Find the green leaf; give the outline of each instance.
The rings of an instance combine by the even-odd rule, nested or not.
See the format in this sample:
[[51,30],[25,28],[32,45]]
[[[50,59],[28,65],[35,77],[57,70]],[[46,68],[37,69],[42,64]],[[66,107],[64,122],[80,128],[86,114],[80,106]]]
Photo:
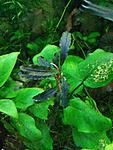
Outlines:
[[12,53],[0,56],[0,87],[3,86],[3,85],[7,80],[9,77],[16,62],[17,58],[17,57],[19,54],[19,52],[12,52]]
[[24,113],[19,113],[18,118],[19,119],[12,119],[12,122],[16,129],[18,130],[19,134],[30,141],[36,141],[40,140],[42,135],[41,136],[41,131],[37,128],[35,124],[35,120],[30,116]]
[[105,147],[105,150],[113,150],[113,143],[110,144]]
[[38,47],[38,45],[34,42],[29,43],[27,44],[27,48],[31,49],[29,50],[37,51]]
[[89,39],[96,38],[100,36],[100,33],[98,32],[92,32],[87,36],[88,38]]
[[68,106],[68,107],[64,109],[64,123],[67,124],[74,126],[78,131],[78,132],[91,133],[102,132],[106,131],[112,127],[112,123],[110,119],[104,116],[100,113],[93,109],[88,105],[84,102],[79,99],[80,98],[76,98],[70,101],[70,106]]
[[87,60],[85,60],[78,64],[79,72],[79,73],[81,76],[81,80],[84,80],[84,85],[89,87],[94,88],[105,86],[113,79],[113,53],[102,51],[104,50],[98,49],[97,50],[89,55],[86,59]]
[[104,142],[105,143],[109,144],[109,142],[110,142],[106,135],[106,131],[112,127],[112,121],[108,118],[104,116],[99,112],[98,112],[88,104],[82,101],[78,98],[74,98],[73,100],[70,100],[70,104],[69,105],[64,111],[64,123],[72,126],[73,128],[73,138],[76,145],[81,147],[84,148],[90,148],[96,150],[97,147],[102,148]]
[[39,122],[41,123],[38,123],[38,128],[41,130],[42,136],[41,140],[33,141],[32,142],[28,141],[25,140],[24,143],[26,146],[32,150],[53,150],[52,144],[53,144],[52,138],[51,138],[49,133],[50,131],[48,130],[50,130],[45,123],[41,122],[43,123]]
[[75,129],[73,128],[72,132],[74,141],[75,143],[78,147],[86,148],[90,149],[89,148],[93,150],[98,150],[96,149],[101,150],[104,148],[103,145],[105,146],[106,142],[108,145],[110,142],[108,138],[107,137],[105,132],[90,133],[79,132]]
[[70,87],[70,91],[74,90],[78,85],[82,82],[81,77],[79,74],[79,71],[77,65],[78,64],[82,61],[83,61],[83,59],[77,56],[70,56],[72,55],[68,56],[67,57],[62,67],[62,71],[67,80],[68,84],[69,82]]
[[50,62],[52,62],[52,60],[54,57],[55,53],[59,52],[60,49],[58,49],[60,48],[54,45],[47,45],[41,52],[33,57],[33,62],[34,64],[38,64],[38,57],[41,56],[43,57]]
[[10,78],[6,81],[6,82],[0,89],[0,96],[3,98],[12,98],[16,96],[15,91],[16,90],[14,90],[16,86],[16,82]]
[[39,88],[24,88],[22,89],[21,89],[17,91],[15,91],[16,95],[16,96],[13,100],[15,103],[16,107],[21,109],[25,109],[30,106],[33,105],[34,101],[33,102],[33,97],[43,92],[43,90]]
[[45,101],[38,104],[35,104],[29,108],[30,112],[35,116],[41,119],[47,120],[48,114],[48,108],[49,106],[54,104],[53,101],[54,100],[48,100],[50,101]]
[[0,112],[4,113],[12,117],[17,118],[18,116],[16,107],[13,101],[8,99],[0,99]]

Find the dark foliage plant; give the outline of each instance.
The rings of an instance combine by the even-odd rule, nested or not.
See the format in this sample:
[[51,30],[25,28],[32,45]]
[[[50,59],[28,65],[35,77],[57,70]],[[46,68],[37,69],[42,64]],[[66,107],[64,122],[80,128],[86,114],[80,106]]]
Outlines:
[[[11,128],[16,132],[17,132],[26,147],[31,150],[53,150],[53,141],[51,135],[51,126],[55,126],[53,127],[56,128],[54,123],[56,118],[54,112],[61,112],[60,121],[64,128],[68,126],[72,132],[72,135],[75,146],[86,149],[103,150],[101,149],[109,150],[113,148],[112,142],[109,138],[108,131],[112,129],[112,123],[111,119],[101,114],[96,105],[96,102],[88,95],[84,94],[84,89],[89,88],[96,88],[105,86],[111,82],[113,78],[113,53],[107,52],[101,49],[96,49],[93,53],[89,53],[89,55],[84,59],[77,56],[72,55],[68,55],[69,50],[71,45],[71,33],[65,31],[62,35],[60,42],[60,46],[58,47],[54,45],[48,45],[38,54],[33,57],[33,64],[27,65],[22,65],[20,68],[20,75],[22,79],[33,80],[38,83],[38,87],[22,88],[16,89],[16,82],[10,76],[16,62],[19,52],[12,52],[12,53],[0,56],[0,97],[1,95],[0,104],[0,111],[6,116],[1,119],[4,125],[9,132],[12,132]],[[47,81],[47,85],[42,84],[43,82],[46,83]],[[52,115],[53,120],[50,119]],[[41,88],[41,83],[43,86]],[[50,123],[53,122],[53,125]],[[70,137],[66,137],[67,139]]]

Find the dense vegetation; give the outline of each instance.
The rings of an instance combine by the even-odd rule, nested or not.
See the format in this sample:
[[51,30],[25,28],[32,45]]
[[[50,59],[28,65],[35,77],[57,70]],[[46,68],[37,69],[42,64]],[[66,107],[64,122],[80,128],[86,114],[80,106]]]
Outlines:
[[[82,149],[93,150],[113,150],[113,132],[112,128],[113,112],[113,81],[113,30],[112,26],[113,16],[113,0],[99,0],[92,1],[95,5],[86,0],[82,1],[68,0],[63,1],[59,0],[55,1],[51,0],[1,0],[0,3],[0,81],[0,149],[11,150],[78,150]],[[85,3],[89,4],[86,9],[84,9],[86,4]],[[88,9],[93,6],[97,9]]]

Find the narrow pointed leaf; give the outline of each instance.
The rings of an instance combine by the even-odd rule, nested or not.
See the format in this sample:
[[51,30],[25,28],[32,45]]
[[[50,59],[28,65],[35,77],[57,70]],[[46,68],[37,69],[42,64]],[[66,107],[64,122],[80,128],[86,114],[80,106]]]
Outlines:
[[49,89],[45,91],[40,94],[33,97],[33,98],[35,102],[39,102],[44,101],[49,99],[47,98],[53,97],[51,96],[55,96],[54,95],[57,91],[57,89],[56,88],[53,88]]
[[54,70],[49,67],[34,65],[30,65],[26,66],[20,66],[21,73],[20,76],[23,77],[33,80],[39,80],[47,78],[53,76],[57,73],[56,70]]
[[71,33],[70,33],[66,31],[67,32],[63,32],[60,42],[61,54],[61,63],[63,63],[67,56],[67,54],[69,50],[69,48],[71,44]]

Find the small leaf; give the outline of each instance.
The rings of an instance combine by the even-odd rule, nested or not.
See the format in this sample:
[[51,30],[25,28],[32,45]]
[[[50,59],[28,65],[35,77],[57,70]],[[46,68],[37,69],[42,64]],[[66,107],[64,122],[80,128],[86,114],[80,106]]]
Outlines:
[[14,118],[17,118],[18,116],[16,107],[13,101],[8,99],[0,99],[0,112],[2,112]]
[[38,59],[38,65],[41,66],[47,67],[51,67],[50,63],[41,56],[39,56]]
[[49,63],[51,63],[54,57],[55,53],[59,52],[59,47],[58,47],[54,45],[47,45],[41,52],[33,57],[33,62],[34,64],[38,64],[38,57],[41,56],[45,58],[45,59],[49,61]]
[[69,95],[68,91],[69,93],[69,86],[64,78],[63,77],[61,84],[61,91],[57,92],[56,98],[55,101],[55,105],[54,106],[56,107],[60,105],[61,103],[61,106],[66,107],[68,103],[69,99],[68,95]]
[[61,54],[61,63],[62,65],[67,56],[67,54],[69,50],[69,48],[71,44],[71,33],[70,33],[66,31],[67,32],[63,32],[60,42]]
[[53,95],[57,92],[56,88],[52,88],[50,89],[49,89],[38,95],[37,95],[34,97],[33,98],[35,102],[40,102],[45,100],[49,100],[47,99],[51,97],[53,96],[55,96]]
[[12,119],[12,122],[13,124],[16,128],[18,130],[19,134],[30,141],[36,141],[40,140],[42,135],[41,136],[41,131],[37,128],[35,124],[35,120],[30,116],[24,113],[19,113],[18,121],[17,119]]

